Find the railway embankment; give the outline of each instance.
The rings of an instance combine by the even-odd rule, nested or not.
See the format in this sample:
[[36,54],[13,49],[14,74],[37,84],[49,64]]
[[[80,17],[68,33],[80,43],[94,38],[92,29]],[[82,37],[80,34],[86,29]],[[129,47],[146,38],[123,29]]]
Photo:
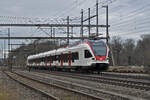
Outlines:
[[0,71],[0,100],[52,100],[50,99],[46,99],[48,98],[40,93],[40,92],[33,90],[32,89],[25,86],[12,79],[8,76],[2,71]]

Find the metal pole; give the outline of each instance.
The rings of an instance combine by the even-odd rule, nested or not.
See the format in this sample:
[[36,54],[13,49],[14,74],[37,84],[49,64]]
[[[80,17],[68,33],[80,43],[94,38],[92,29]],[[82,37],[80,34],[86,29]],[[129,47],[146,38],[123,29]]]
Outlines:
[[4,39],[3,48],[3,60],[5,60],[5,41]]
[[4,63],[7,63],[5,62],[6,60],[6,45],[5,47],[6,44],[4,39],[4,49],[3,47],[4,53],[3,51],[4,55]]
[[71,33],[72,33],[71,37],[73,37],[73,27],[71,27]]
[[51,36],[52,38],[53,31],[51,26]]
[[98,38],[98,31],[99,33],[98,26],[98,0],[96,2],[96,35]]
[[88,15],[89,19],[88,22],[89,26],[88,30],[89,32],[89,38],[90,36],[90,8],[88,8],[88,13],[89,11]]
[[110,49],[110,54],[112,59],[112,63],[114,67],[115,65],[114,57],[111,45],[108,45]]
[[2,46],[0,50],[0,53],[2,53],[2,59],[4,59],[4,52],[3,43]]
[[109,41],[109,32],[108,27],[109,29],[108,24],[108,4],[106,7],[106,36],[107,40],[106,38],[107,45]]
[[69,45],[69,16],[67,16],[67,45]]
[[11,72],[12,70],[11,61],[11,57],[10,52],[11,54],[10,45],[10,28],[8,28],[8,66]]
[[3,49],[4,61],[3,61],[5,65],[6,61],[5,63],[6,59],[6,45],[5,47],[6,44],[4,39],[4,45]]
[[81,9],[81,32],[82,42],[83,40],[83,9]]
[[[53,28],[53,37],[55,37],[55,28]],[[56,49],[55,38],[54,41],[55,49]]]

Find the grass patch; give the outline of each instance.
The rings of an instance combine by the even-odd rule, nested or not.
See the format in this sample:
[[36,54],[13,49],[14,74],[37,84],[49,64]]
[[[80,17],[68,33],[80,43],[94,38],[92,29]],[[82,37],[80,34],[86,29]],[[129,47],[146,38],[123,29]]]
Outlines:
[[110,66],[108,70],[108,71],[119,72],[143,72],[144,74],[145,70],[144,67],[140,66]]
[[3,85],[1,83],[0,85],[0,100],[19,100],[17,93],[14,89],[9,89]]

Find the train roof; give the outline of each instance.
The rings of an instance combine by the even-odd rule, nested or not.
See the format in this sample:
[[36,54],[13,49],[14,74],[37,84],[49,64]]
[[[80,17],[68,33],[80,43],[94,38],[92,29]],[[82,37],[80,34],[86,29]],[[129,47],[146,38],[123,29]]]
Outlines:
[[56,50],[51,50],[53,51],[49,51],[37,54],[28,56],[27,60],[28,59],[31,59],[40,58],[48,56],[48,54],[54,54]]

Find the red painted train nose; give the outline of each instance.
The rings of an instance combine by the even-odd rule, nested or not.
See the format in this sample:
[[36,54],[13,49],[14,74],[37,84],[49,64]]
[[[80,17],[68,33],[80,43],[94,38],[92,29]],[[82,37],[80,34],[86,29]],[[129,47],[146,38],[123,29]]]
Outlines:
[[96,60],[97,60],[101,61],[106,60],[106,56],[96,56]]

